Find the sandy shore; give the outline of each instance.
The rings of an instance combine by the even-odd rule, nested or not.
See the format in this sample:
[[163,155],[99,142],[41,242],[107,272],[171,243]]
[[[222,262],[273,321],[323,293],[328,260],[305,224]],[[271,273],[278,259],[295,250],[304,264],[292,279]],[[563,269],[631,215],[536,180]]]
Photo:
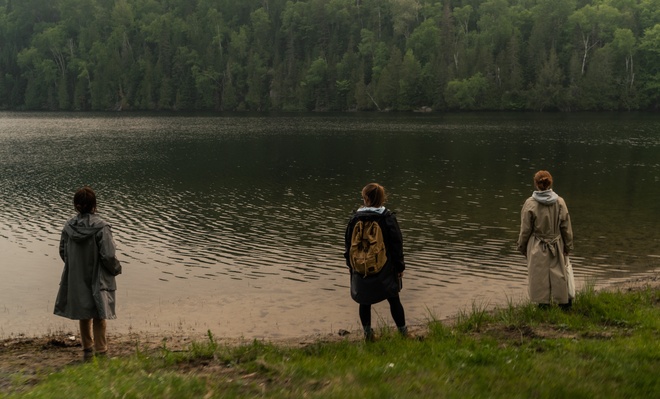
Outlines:
[[[35,337],[17,337],[0,341],[0,392],[9,385],[9,375],[18,372],[27,376],[33,375],[36,377],[40,372],[58,369],[81,361],[81,350],[78,332],[70,331]],[[127,334],[110,334],[109,338],[110,356],[115,357],[130,356],[138,350],[144,353],[153,353],[165,347],[173,351],[186,350],[192,341],[205,341],[209,337],[202,333],[149,333],[132,332]],[[334,333],[319,334],[295,338],[275,339],[268,342],[289,346],[303,346],[319,342],[329,342],[343,340],[358,341],[362,339],[361,331],[350,331],[340,330]],[[606,286],[600,289],[629,291],[648,288],[655,289],[660,288],[660,275],[656,274],[648,276],[632,279]],[[220,337],[214,337],[215,341],[222,345],[238,345],[252,341],[245,339],[227,339]],[[412,335],[423,337],[426,333],[426,327],[422,325],[409,326]]]

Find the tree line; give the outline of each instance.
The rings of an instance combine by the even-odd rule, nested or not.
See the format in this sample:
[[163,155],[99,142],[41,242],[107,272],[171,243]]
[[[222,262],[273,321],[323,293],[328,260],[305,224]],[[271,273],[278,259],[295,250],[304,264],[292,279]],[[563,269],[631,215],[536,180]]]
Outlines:
[[579,111],[584,110],[656,110],[660,108],[660,0],[223,0],[0,0],[0,109],[27,110],[212,110],[224,111],[491,110]]

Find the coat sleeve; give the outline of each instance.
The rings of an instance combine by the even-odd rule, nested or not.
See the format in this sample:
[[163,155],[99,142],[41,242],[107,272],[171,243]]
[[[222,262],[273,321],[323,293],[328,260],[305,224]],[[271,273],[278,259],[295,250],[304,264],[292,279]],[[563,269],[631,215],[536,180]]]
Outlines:
[[403,243],[401,231],[397,220],[394,214],[391,214],[385,218],[385,222],[387,234],[387,250],[389,259],[397,273],[402,273],[405,269],[405,264],[403,250]]
[[101,264],[106,271],[113,276],[118,275],[122,273],[122,268],[120,263],[116,256],[116,247],[112,235],[110,225],[105,225],[100,232],[100,237],[98,242]]
[[67,253],[68,234],[67,234],[65,230],[63,230],[61,234],[61,236],[59,246],[59,254],[62,261],[66,263]]
[[573,249],[573,234],[570,216],[568,209],[563,199],[561,200],[560,219],[560,230],[561,234],[564,244],[564,251],[566,254],[570,253]]
[[520,231],[517,243],[517,250],[526,256],[527,254],[527,245],[533,231],[534,221],[534,213],[529,205],[529,200],[527,200],[523,206],[521,212],[521,220]]

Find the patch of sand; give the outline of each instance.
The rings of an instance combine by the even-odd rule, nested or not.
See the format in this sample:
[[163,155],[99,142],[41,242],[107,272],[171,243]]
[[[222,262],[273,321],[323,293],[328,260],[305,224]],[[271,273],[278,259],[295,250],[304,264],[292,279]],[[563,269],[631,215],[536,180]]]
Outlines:
[[[36,383],[45,373],[83,361],[78,332],[59,332],[53,334],[37,337],[17,337],[0,341],[0,392],[4,392],[11,384],[12,374],[20,374],[27,384]],[[146,333],[112,334],[108,337],[110,357],[127,357],[139,351],[143,353],[156,353],[164,348],[173,351],[184,351],[189,349],[191,342],[201,342],[208,339],[207,334],[180,332],[176,333]],[[340,330],[335,333],[313,335],[297,338],[290,338],[268,341],[285,346],[305,346],[320,342],[330,342],[343,340],[362,341],[361,331],[350,331]],[[649,288],[660,289],[660,275],[652,275],[617,283],[601,289],[629,291]],[[528,328],[501,332],[514,340],[518,337],[523,338],[569,336],[551,328],[541,327],[537,329]],[[231,346],[245,344],[253,341],[244,339],[227,339],[213,337],[218,344]],[[427,334],[426,326],[408,326],[412,336],[422,339]],[[445,321],[450,324],[451,319]]]

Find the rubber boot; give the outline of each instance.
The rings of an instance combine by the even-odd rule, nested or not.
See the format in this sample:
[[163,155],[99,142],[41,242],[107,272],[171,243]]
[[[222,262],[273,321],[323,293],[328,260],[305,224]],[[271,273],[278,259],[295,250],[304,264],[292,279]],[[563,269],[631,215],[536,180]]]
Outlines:
[[407,326],[403,325],[405,326],[396,327],[398,328],[398,331],[402,337],[407,338],[409,337]]
[[559,304],[559,307],[564,311],[570,311],[572,308],[572,298],[569,298],[568,303],[564,304]]
[[376,340],[375,335],[373,329],[369,326],[363,326],[365,341],[368,342],[375,342]]

